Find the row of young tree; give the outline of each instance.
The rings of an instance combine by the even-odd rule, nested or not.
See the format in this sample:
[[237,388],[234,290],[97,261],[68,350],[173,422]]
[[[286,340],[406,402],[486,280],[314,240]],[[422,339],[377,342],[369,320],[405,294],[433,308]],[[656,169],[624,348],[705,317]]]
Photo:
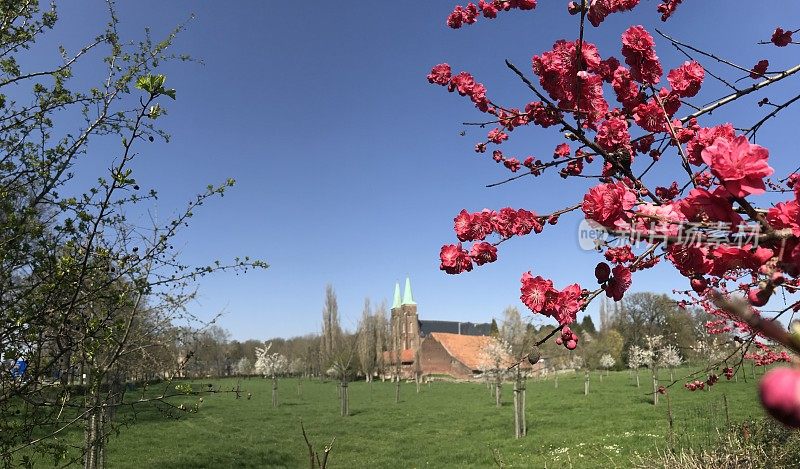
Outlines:
[[[726,342],[732,342],[732,336],[708,334],[706,328],[709,317],[703,310],[682,308],[667,295],[641,292],[631,294],[618,303],[603,304],[599,329],[588,315],[571,329],[580,337],[581,345],[574,352],[546,341],[537,348],[546,366],[553,371],[572,368],[605,369],[621,370],[631,366],[631,350],[646,350],[649,338],[660,336],[665,346],[686,363],[705,366],[725,358]],[[270,338],[271,351],[285,357],[287,364],[280,375],[324,377],[339,377],[343,371],[351,378],[357,377],[368,381],[378,376],[394,375],[390,324],[385,303],[374,304],[366,299],[356,331],[346,331],[341,327],[337,299],[333,287],[327,286],[320,333],[290,338]],[[217,377],[260,374],[255,368],[258,348],[264,346],[264,341],[253,339],[242,341],[231,339],[227,331],[216,325],[194,334],[193,356],[180,371],[184,377]],[[552,325],[534,325],[513,306],[503,311],[499,321],[495,320],[492,334],[503,342],[504,354],[518,359],[529,353],[532,345],[555,329]],[[181,349],[176,347],[171,353],[163,355],[165,374],[180,363]]]

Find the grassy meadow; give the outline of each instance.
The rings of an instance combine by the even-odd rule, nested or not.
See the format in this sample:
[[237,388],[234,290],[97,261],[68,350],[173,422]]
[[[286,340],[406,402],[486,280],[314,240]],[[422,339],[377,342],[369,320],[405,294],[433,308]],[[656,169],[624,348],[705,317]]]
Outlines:
[[[614,372],[600,380],[598,371],[591,374],[589,396],[584,396],[584,374],[561,375],[557,389],[553,380],[529,380],[527,387],[528,436],[514,440],[512,384],[503,385],[503,407],[497,408],[485,384],[436,382],[422,386],[418,395],[413,383],[402,383],[401,403],[394,403],[394,383],[350,383],[350,417],[340,417],[337,383],[302,379],[299,396],[297,379],[279,380],[279,407],[271,407],[271,381],[261,378],[241,379],[242,399],[231,393],[205,394],[198,413],[173,417],[152,408],[138,411],[136,424],[124,429],[109,442],[108,465],[113,468],[221,468],[308,467],[308,451],[299,428],[302,419],[311,442],[319,451],[336,436],[329,464],[332,468],[373,467],[493,467],[495,452],[507,467],[627,467],[633,453],[644,454],[667,445],[668,426],[666,398],[653,407],[647,371],[641,373],[642,388],[637,388],[628,371]],[[723,379],[709,391],[690,392],[676,385],[670,392],[677,444],[710,445],[718,427],[762,414],[756,399],[754,381],[727,382]],[[225,390],[236,386],[237,379],[192,381],[193,389],[205,388],[209,382]],[[197,397],[174,398],[175,405],[197,403]]]

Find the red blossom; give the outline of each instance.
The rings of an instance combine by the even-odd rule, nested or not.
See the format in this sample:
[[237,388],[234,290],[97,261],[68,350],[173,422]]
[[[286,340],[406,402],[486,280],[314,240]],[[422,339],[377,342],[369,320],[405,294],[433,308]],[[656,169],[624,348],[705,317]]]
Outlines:
[[542,278],[541,276],[533,277],[530,272],[525,272],[521,279],[521,294],[520,299],[532,312],[542,312],[548,300],[548,295],[551,299],[558,293],[554,290],[552,281]]
[[749,244],[742,247],[723,245],[718,246],[712,249],[710,255],[713,259],[713,266],[710,273],[715,276],[720,277],[731,271],[744,270],[755,271],[774,255],[771,249],[760,247],[754,248]]
[[670,71],[667,77],[669,83],[673,90],[681,97],[693,97],[698,93],[705,76],[705,72],[703,68],[698,62],[692,61],[687,61],[679,67]]
[[451,77],[451,68],[449,64],[443,63],[444,64],[439,64],[433,67],[430,74],[427,77],[429,83],[434,84],[438,84],[444,86],[448,85],[450,81]]
[[677,182],[673,181],[673,183],[669,187],[657,186],[655,192],[657,197],[667,200],[672,200],[680,193],[680,189],[678,187]]
[[612,82],[612,86],[616,94],[617,101],[623,105],[625,109],[630,111],[643,102],[643,95],[640,91],[639,86],[634,82],[628,69],[620,65],[614,72]]
[[502,132],[499,128],[495,128],[489,132],[487,136],[488,140],[496,144],[499,144],[508,139],[508,134]]
[[617,264],[612,271],[612,276],[609,280],[605,288],[606,296],[613,299],[615,301],[620,301],[625,293],[631,285],[631,273],[630,269],[621,264]]
[[676,203],[678,208],[689,221],[709,223],[710,222],[721,222],[728,223],[734,227],[738,226],[744,222],[741,216],[734,211],[732,204],[724,190],[718,189],[713,193],[701,188],[691,189],[689,196]]
[[663,0],[662,4],[658,5],[657,10],[661,15],[661,20],[666,21],[674,12],[679,4],[682,3],[682,0]]
[[631,10],[638,5],[639,0],[591,0],[587,17],[591,24],[596,27],[600,25],[605,18],[610,14],[627,10]]
[[682,224],[686,219],[685,215],[677,209],[676,204],[666,204],[656,205],[648,203],[644,203],[638,207],[636,228],[645,238],[653,235],[668,236],[677,236],[681,228]]
[[480,242],[472,245],[469,256],[478,266],[493,262],[497,260],[497,251],[496,247],[489,243],[485,242]]
[[585,116],[590,126],[606,113],[609,106],[603,97],[602,84],[602,77],[597,74],[601,69],[601,60],[595,45],[587,42],[582,43],[581,51],[583,68],[579,68],[577,57],[577,41],[573,42],[559,40],[554,45],[552,50],[545,52],[540,56],[534,56],[532,60],[533,71],[539,78],[542,86],[561,109],[573,109],[577,107]]
[[793,32],[790,30],[784,30],[778,26],[773,33],[771,40],[772,43],[779,47],[784,47],[788,45],[792,42],[792,36]]
[[622,182],[601,184],[590,189],[584,197],[582,205],[582,209],[587,219],[593,220],[597,222],[601,225],[608,228],[623,228],[627,227],[630,216],[629,212],[636,203],[636,194]]
[[720,180],[723,187],[735,197],[744,197],[751,194],[761,194],[765,192],[765,185],[763,179],[773,173],[773,169],[768,165],[767,161],[769,154],[767,149],[758,145],[750,144],[745,136],[740,136],[730,141],[724,138],[717,138],[713,144],[702,151],[702,159],[710,168],[712,173]]
[[595,276],[599,284],[605,283],[609,278],[611,274],[611,269],[608,264],[604,262],[601,262],[596,265],[595,270]]
[[708,248],[699,246],[691,246],[679,244],[672,244],[667,249],[667,259],[671,261],[681,274],[690,278],[710,272],[713,265],[712,261],[708,257]]
[[581,296],[581,287],[577,284],[573,284],[568,286],[558,293],[553,315],[560,325],[572,324],[575,321],[577,313],[580,309],[582,305]]
[[650,99],[648,102],[637,105],[633,110],[633,114],[634,120],[638,126],[647,131],[657,133],[667,132],[669,129],[665,113],[665,109],[654,99]]
[[654,84],[658,83],[663,72],[660,62],[654,50],[655,43],[651,35],[641,26],[632,26],[623,33],[622,38],[622,53],[625,58],[626,63],[630,68],[631,75],[634,80],[646,84]]
[[605,258],[610,262],[617,264],[630,262],[634,260],[635,256],[633,253],[630,245],[624,245],[619,247],[613,248],[608,248],[605,253]]
[[523,209],[519,209],[514,220],[512,227],[512,232],[514,235],[521,236],[526,235],[532,232],[540,233],[543,229],[542,225],[539,221],[538,216],[533,212]]
[[474,24],[477,20],[479,13],[479,9],[485,18],[495,19],[499,10],[507,11],[511,9],[530,10],[536,8],[537,0],[495,0],[487,2],[483,0],[480,0],[478,6],[470,2],[465,8],[459,5],[455,7],[453,11],[447,18],[447,25],[454,29],[458,29],[464,24]]
[[460,243],[457,245],[446,245],[441,248],[440,257],[441,262],[440,269],[449,274],[458,274],[467,271],[471,271],[473,267],[469,254],[463,249]]
[[621,117],[612,117],[600,123],[595,138],[595,140],[601,148],[610,152],[614,152],[622,149],[626,150],[628,154],[632,153],[630,146],[630,135],[628,131],[628,125],[626,120]]
[[555,158],[560,157],[566,157],[570,155],[571,151],[570,147],[569,145],[565,143],[560,143],[562,144],[557,145],[554,151],[554,156]]
[[510,238],[514,233],[514,224],[516,220],[517,214],[516,210],[506,207],[497,212],[492,212],[491,221],[492,227],[494,231],[504,238]]
[[765,59],[759,61],[756,65],[754,65],[751,71],[749,76],[754,79],[763,78],[769,66],[769,61]]
[[735,137],[735,131],[731,124],[727,123],[719,126],[707,128],[699,128],[694,138],[687,143],[687,156],[689,163],[698,166],[702,164],[702,151],[707,147],[714,143],[717,138],[724,138],[732,141]]
[[767,219],[773,229],[780,229],[791,228],[794,236],[800,236],[800,206],[796,200],[777,203],[774,207],[770,208],[767,214]]
[[559,123],[563,117],[563,113],[557,109],[547,106],[540,102],[532,102],[526,105],[525,111],[528,115],[528,119],[541,127],[546,128]]

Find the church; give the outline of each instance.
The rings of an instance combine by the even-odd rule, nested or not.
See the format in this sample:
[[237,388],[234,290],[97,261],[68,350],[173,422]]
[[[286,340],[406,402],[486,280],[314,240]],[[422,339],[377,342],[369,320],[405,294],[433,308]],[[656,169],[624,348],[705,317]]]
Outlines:
[[[482,351],[496,339],[490,336],[492,324],[433,320],[419,320],[417,304],[413,298],[410,281],[407,277],[402,296],[399,281],[395,286],[390,322],[391,334],[390,344],[391,350],[384,353],[384,361],[390,374],[394,374],[394,370],[398,366],[397,359],[399,354],[401,376],[409,378],[420,372],[421,376],[444,375],[459,379],[470,379],[480,374],[488,365]],[[507,361],[511,364],[511,356]]]

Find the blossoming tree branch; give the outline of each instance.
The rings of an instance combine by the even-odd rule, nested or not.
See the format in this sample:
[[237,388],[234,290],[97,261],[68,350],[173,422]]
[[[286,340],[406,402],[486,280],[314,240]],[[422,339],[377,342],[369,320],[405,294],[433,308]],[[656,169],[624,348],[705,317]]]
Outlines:
[[[667,262],[686,278],[681,305],[701,308],[717,319],[706,324],[709,334],[729,333],[737,343],[738,367],[746,357],[762,365],[792,359],[781,347],[800,353],[800,336],[787,331],[776,320],[787,312],[800,310],[800,301],[789,301],[777,315],[767,319],[760,310],[777,293],[788,299],[800,286],[800,168],[777,179],[769,162],[769,149],[754,143],[758,129],[800,98],[800,94],[784,103],[758,102],[770,111],[748,128],[737,122],[708,127],[701,122],[710,112],[798,73],[800,65],[783,70],[771,70],[768,59],[754,58],[752,65],[742,66],[656,31],[659,36],[689,59],[682,63],[666,65],[658,58],[653,33],[635,24],[623,32],[619,50],[602,52],[588,40],[592,27],[599,27],[609,15],[638,8],[640,0],[584,0],[568,2],[566,14],[575,15],[577,38],[557,40],[551,49],[533,56],[529,72],[506,60],[507,65],[535,97],[528,103],[508,105],[492,100],[486,87],[466,71],[455,73],[447,62],[433,67],[427,81],[468,98],[488,119],[476,125],[493,127],[475,147],[478,154],[488,154],[512,174],[502,184],[526,177],[538,177],[557,171],[561,178],[580,177],[598,181],[582,197],[560,210],[542,215],[530,207],[470,212],[464,209],[454,218],[457,243],[441,247],[441,270],[455,275],[498,260],[498,245],[512,238],[541,233],[547,225],[556,225],[562,216],[575,214],[607,234],[596,246],[604,258],[593,268],[598,286],[556,285],[542,272],[523,272],[521,279],[521,301],[534,313],[554,318],[560,326],[537,344],[556,336],[556,342],[571,350],[578,346],[578,336],[568,328],[599,294],[620,301],[632,284],[635,273]],[[781,368],[767,374],[761,384],[761,400],[773,416],[790,425],[800,427],[800,370]],[[551,161],[507,155],[501,148],[515,129],[533,126],[556,129],[565,137],[553,150]],[[534,11],[537,0],[482,1],[456,7],[447,18],[447,26],[456,29],[515,10]],[[764,34],[765,52],[779,53],[795,43],[792,36],[800,30],[777,28]],[[707,105],[697,106],[690,102],[708,79],[717,80],[731,91]],[[649,172],[656,165],[672,165],[674,181],[664,186],[653,185]],[[715,73],[707,64],[730,68],[751,83],[735,84]],[[664,0],[656,7],[662,21],[670,19],[682,0]],[[764,208],[757,206],[758,196],[768,191],[785,195],[786,200]],[[732,372],[726,361],[724,374],[730,379]],[[710,374],[708,384],[716,383],[716,374]]]

